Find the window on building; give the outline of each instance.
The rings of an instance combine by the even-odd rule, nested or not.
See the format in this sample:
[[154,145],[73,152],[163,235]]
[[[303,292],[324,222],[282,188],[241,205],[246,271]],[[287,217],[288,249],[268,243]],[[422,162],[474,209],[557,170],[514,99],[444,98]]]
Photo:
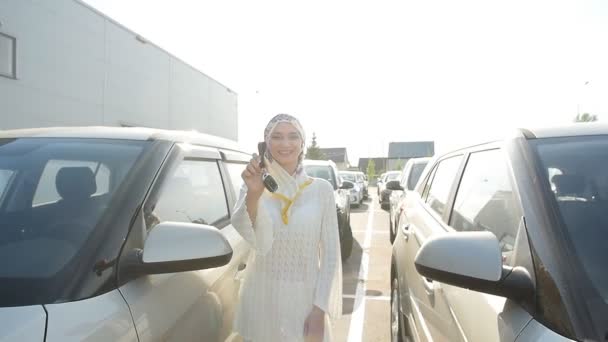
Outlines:
[[15,38],[2,33],[0,33],[0,76],[12,78],[16,78],[16,40]]

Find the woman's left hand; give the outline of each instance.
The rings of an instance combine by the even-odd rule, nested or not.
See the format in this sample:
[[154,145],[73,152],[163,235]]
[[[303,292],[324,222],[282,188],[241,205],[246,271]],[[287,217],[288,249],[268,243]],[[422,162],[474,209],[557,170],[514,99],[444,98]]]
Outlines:
[[304,327],[304,335],[306,342],[319,342],[323,341],[324,333],[325,315],[324,311],[323,311],[316,306],[314,306],[311,312],[308,316],[305,322]]

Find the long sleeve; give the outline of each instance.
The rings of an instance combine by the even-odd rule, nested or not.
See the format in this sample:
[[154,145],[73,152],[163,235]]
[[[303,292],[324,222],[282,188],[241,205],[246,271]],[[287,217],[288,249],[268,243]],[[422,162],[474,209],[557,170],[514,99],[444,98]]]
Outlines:
[[231,220],[232,225],[239,233],[252,247],[256,252],[262,255],[266,254],[271,249],[274,239],[274,230],[273,223],[265,204],[264,195],[259,200],[255,223],[252,222],[247,210],[246,197],[248,189],[244,183],[240,192],[239,198],[235,206],[235,210]]
[[342,271],[338,221],[337,220],[336,207],[333,190],[329,185],[323,193],[324,201],[322,222],[320,240],[320,270],[317,281],[314,299],[314,304],[327,313],[331,318],[336,319],[342,315]]

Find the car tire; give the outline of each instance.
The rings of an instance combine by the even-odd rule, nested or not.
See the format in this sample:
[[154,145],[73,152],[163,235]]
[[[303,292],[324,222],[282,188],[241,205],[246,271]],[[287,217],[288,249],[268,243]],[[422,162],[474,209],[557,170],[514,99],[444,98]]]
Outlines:
[[350,221],[349,219],[347,223],[343,228],[342,238],[340,242],[342,263],[343,262],[345,261],[351,256],[353,244],[353,238],[352,231],[350,225]]
[[391,318],[390,322],[391,326],[391,342],[405,342],[403,336],[404,330],[403,332],[402,316],[399,309],[399,305],[400,301],[399,298],[399,294],[398,283],[397,278],[393,278],[391,284]]

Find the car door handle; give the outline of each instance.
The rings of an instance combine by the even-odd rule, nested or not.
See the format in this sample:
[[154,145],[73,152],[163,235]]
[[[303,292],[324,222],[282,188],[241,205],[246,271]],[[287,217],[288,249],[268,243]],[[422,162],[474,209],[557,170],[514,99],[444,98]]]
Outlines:
[[240,263],[237,268],[237,270],[234,275],[234,279],[238,281],[242,281],[244,276],[244,271],[247,265],[245,264],[247,263]]
[[433,296],[435,292],[436,286],[435,288],[435,284],[433,280],[426,277],[422,277],[423,287],[424,285],[425,290],[429,296]]
[[410,229],[410,224],[408,223],[403,225],[402,224],[401,228],[404,238],[407,241],[412,233]]
[[429,297],[434,297],[436,294],[441,292],[442,288],[441,283],[440,283],[429,278],[423,277],[422,276],[422,280],[425,291]]

